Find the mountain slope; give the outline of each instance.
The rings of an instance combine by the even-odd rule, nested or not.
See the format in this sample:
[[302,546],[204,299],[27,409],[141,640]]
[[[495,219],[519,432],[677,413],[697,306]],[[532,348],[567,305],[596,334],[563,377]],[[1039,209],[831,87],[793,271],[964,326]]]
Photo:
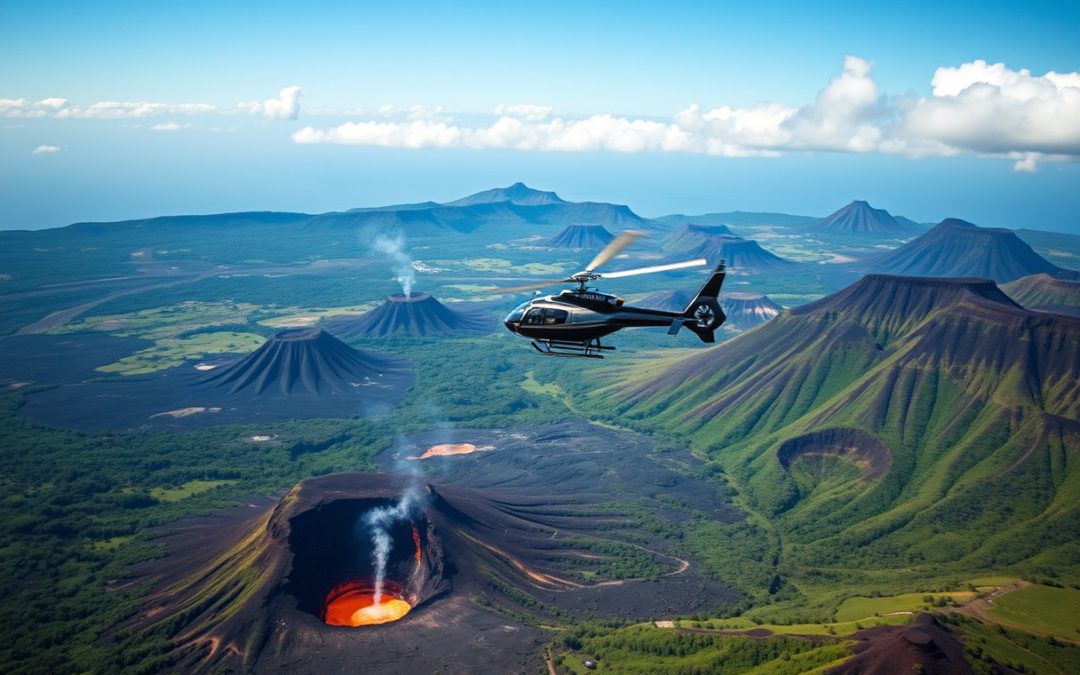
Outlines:
[[237,362],[212,370],[203,380],[204,384],[222,388],[232,395],[245,390],[257,395],[265,392],[285,394],[303,393],[321,395],[333,393],[351,393],[354,387],[376,381],[386,373],[395,373],[403,369],[402,359],[372,352],[357,350],[319,329],[302,329],[282,332],[273,337],[256,350]]
[[570,225],[557,235],[542,242],[543,246],[562,249],[600,250],[616,237],[602,226],[598,225]]
[[476,193],[463,198],[446,203],[445,206],[469,206],[482,203],[511,202],[518,205],[535,205],[558,204],[567,203],[555,193],[548,191],[541,191],[530,188],[523,183],[518,182],[506,188],[496,188]]
[[1041,273],[1020,278],[1005,285],[1001,288],[1014,300],[1026,308],[1037,311],[1051,312],[1073,316],[1080,316],[1080,280],[1064,279],[1056,278],[1044,273]]
[[729,270],[739,273],[755,273],[786,270],[796,267],[797,263],[778,256],[763,248],[755,241],[727,235],[715,235],[707,238],[696,245],[681,251],[678,256],[680,260],[694,258],[704,258],[712,265],[722,260],[726,260]]
[[919,230],[911,228],[906,219],[902,222],[885,210],[872,208],[867,202],[857,200],[808,226],[808,230],[824,233],[838,233],[860,235],[899,236],[908,236]]
[[982,228],[965,221],[951,218],[944,220],[927,233],[882,257],[875,265],[876,271],[894,274],[928,276],[983,277],[1002,283],[1032,274],[1043,273],[1056,274],[1060,268],[1038,255],[1012,231],[1004,228]]
[[413,292],[407,296],[403,294],[391,295],[385,302],[374,309],[358,317],[332,317],[326,321],[326,330],[346,340],[369,337],[385,337],[397,334],[404,334],[417,337],[489,333],[496,324],[475,314],[457,311],[446,306],[428,293]]
[[664,247],[672,251],[686,250],[702,244],[711,237],[719,235],[735,235],[726,225],[705,225],[689,223],[664,240]]
[[1029,570],[1048,564],[1071,579],[1080,579],[1077,509],[1080,504],[1080,320],[1026,311],[985,280],[904,278],[872,275],[836,294],[783,314],[766,324],[717,347],[683,356],[636,364],[612,375],[621,382],[590,396],[591,406],[616,413],[624,423],[688,437],[734,479],[749,506],[769,520],[784,542],[783,556],[773,567],[780,580],[813,585],[808,569],[827,578],[857,573],[863,579],[931,578],[974,571]]

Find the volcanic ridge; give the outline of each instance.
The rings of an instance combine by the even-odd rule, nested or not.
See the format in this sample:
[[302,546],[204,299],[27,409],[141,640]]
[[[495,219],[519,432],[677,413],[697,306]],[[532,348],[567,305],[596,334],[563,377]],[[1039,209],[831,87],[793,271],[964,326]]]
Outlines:
[[429,294],[421,292],[412,292],[408,294],[395,294],[388,297],[386,301],[374,309],[358,317],[340,317],[327,320],[326,326],[328,330],[346,340],[373,337],[385,337],[400,334],[416,337],[438,336],[452,334],[461,335],[466,334],[470,335],[491,332],[495,326],[495,322],[475,313],[451,309]]
[[950,218],[944,220],[924,235],[881,257],[875,265],[876,271],[894,274],[939,277],[981,277],[1004,283],[1032,274],[1045,273],[1055,276],[1077,274],[1070,270],[1063,270],[1038,254],[1011,230],[1003,228],[983,228],[962,220]]

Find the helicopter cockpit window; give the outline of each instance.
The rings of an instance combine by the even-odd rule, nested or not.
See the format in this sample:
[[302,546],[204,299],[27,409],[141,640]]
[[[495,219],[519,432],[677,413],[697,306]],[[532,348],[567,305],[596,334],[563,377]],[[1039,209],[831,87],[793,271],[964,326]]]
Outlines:
[[520,322],[529,306],[530,302],[524,302],[511,311],[504,320],[505,322],[512,323]]
[[565,323],[569,315],[568,311],[557,309],[546,309],[545,311],[543,323],[546,325],[556,325]]
[[543,315],[544,311],[543,308],[533,308],[525,315],[523,323],[527,325],[539,325],[543,323]]

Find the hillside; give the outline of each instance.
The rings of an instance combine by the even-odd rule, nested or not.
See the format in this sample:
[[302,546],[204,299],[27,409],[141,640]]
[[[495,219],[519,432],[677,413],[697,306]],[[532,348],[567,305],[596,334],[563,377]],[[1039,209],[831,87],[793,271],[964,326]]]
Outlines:
[[910,220],[896,218],[886,210],[873,208],[865,201],[856,200],[831,214],[807,226],[807,230],[823,233],[862,235],[894,236],[898,237],[909,236],[921,230],[912,226]]
[[1008,294],[1014,301],[1028,309],[1076,316],[1080,316],[1080,280],[1064,279],[1056,278],[1044,273],[1041,273],[1020,278],[1002,286],[1002,290]]
[[[829,579],[880,585],[982,571],[1023,571],[1051,565],[1076,579],[1078,474],[1075,449],[1080,446],[1080,320],[1022,310],[989,280],[871,276],[836,294],[784,313],[761,327],[714,348],[684,356],[634,363],[619,373],[621,382],[589,396],[589,406],[616,413],[626,424],[688,438],[736,484],[749,508],[761,515],[784,544],[775,561],[743,560],[752,589],[781,596],[805,607],[814,588],[827,588]],[[711,531],[708,546],[735,545],[739,532]]]
[[719,235],[735,235],[726,225],[705,225],[689,223],[678,230],[664,240],[664,247],[672,251],[680,251],[690,249],[703,243],[711,237]]
[[704,258],[711,264],[715,264],[721,260],[725,260],[730,271],[737,273],[759,273],[773,271],[789,270],[797,266],[796,263],[776,255],[760,246],[756,241],[728,235],[714,235],[706,238],[698,244],[679,252],[678,259]]
[[389,296],[386,301],[374,309],[358,317],[345,316],[328,318],[325,329],[334,335],[347,340],[372,337],[387,337],[398,334],[416,337],[441,337],[449,335],[478,334],[490,332],[495,328],[495,322],[472,312],[459,311],[448,307],[428,293],[413,292],[408,295],[398,294]]
[[542,242],[543,246],[559,249],[592,250],[599,250],[615,239],[614,235],[602,226],[598,225],[570,225],[557,235]]
[[1024,276],[1040,273],[1058,274],[1061,269],[1038,254],[1012,231],[1004,228],[983,228],[962,220],[950,218],[944,220],[925,234],[882,257],[873,265],[875,271],[902,275],[987,278],[1002,283]]

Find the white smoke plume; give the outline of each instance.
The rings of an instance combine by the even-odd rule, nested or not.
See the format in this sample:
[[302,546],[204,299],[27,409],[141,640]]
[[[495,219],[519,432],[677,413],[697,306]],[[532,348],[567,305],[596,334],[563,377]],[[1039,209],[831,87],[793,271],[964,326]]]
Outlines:
[[378,606],[381,602],[386,574],[386,569],[392,542],[389,529],[397,522],[411,519],[421,504],[421,495],[415,483],[409,483],[396,504],[390,506],[378,507],[366,513],[363,517],[363,522],[370,534],[372,545],[371,559],[374,569],[374,582],[373,605]]
[[413,266],[413,261],[408,251],[404,235],[400,231],[392,234],[382,233],[376,235],[371,245],[372,249],[387,256],[392,264],[396,279],[402,285],[403,291],[406,296],[410,295],[415,282],[416,272]]

